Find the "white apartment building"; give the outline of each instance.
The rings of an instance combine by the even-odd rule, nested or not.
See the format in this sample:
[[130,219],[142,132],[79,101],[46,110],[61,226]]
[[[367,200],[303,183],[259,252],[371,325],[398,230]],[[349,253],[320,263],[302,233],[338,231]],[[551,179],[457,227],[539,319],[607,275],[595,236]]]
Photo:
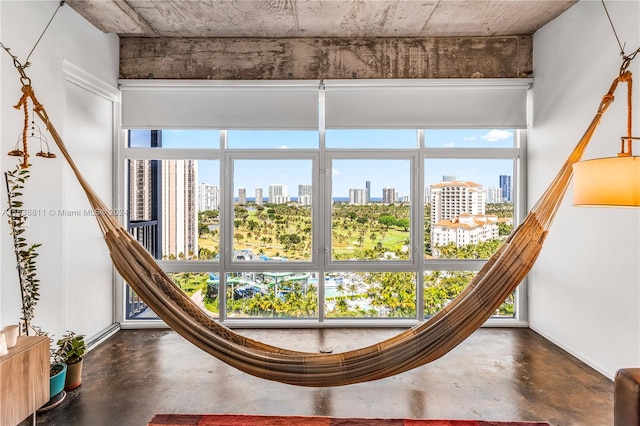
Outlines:
[[219,210],[219,186],[211,184],[201,183],[203,184],[198,185],[198,189],[197,193],[198,199],[198,205],[197,203],[198,212],[210,210]]
[[246,188],[239,188],[238,191],[238,199],[237,203],[241,205],[246,205],[247,203],[246,192]]
[[431,185],[431,225],[435,224],[443,220],[451,220],[465,213],[473,215],[483,215],[485,212],[485,196],[482,185],[473,182],[465,181],[443,181],[439,183]]
[[270,184],[269,187],[269,203],[274,204],[285,204],[289,202],[288,190],[286,185],[280,184]]
[[398,194],[395,188],[388,187],[384,187],[386,188],[383,188],[382,201],[385,204],[389,204],[396,203],[398,200]]
[[368,202],[368,194],[367,189],[359,188],[355,188],[353,189],[349,189],[349,204],[366,205]]
[[470,244],[477,244],[481,242],[499,238],[499,234],[498,219],[497,215],[473,215],[464,213],[452,220],[442,220],[431,226],[431,240],[432,254],[438,257],[438,252],[437,247],[446,245],[452,242],[458,247]]
[[261,187],[256,187],[255,190],[255,204],[259,206],[263,205],[264,200],[263,197],[263,188]]
[[311,205],[312,199],[312,185],[310,184],[299,184],[298,187],[298,204],[301,205]]
[[501,203],[503,202],[502,193],[502,189],[498,187],[490,187],[485,189],[485,195],[486,203]]

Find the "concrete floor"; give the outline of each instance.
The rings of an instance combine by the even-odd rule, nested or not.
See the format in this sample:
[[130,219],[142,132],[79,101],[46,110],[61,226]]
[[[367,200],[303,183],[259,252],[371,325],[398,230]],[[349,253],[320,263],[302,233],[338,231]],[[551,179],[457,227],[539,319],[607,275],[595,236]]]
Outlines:
[[[86,355],[82,385],[69,393],[60,406],[37,416],[37,424],[52,426],[110,426],[145,425],[157,413],[227,413],[317,415],[342,417],[421,418],[546,421],[553,425],[604,426],[613,424],[613,382],[560,349],[529,329],[507,329],[488,328],[479,330],[447,355],[423,367],[384,380],[332,388],[305,388],[257,379],[230,367],[192,345],[171,330],[122,330]],[[339,352],[373,343],[396,334],[399,329],[309,329],[261,330],[251,329],[240,333],[272,344],[298,350],[316,351],[329,346]]]

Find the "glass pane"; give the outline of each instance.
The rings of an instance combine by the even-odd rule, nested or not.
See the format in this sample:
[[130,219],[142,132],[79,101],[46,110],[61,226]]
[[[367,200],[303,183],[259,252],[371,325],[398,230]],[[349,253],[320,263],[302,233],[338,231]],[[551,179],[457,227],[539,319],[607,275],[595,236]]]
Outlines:
[[425,129],[425,146],[429,148],[435,147],[442,148],[510,148],[515,146],[515,131],[510,129]]
[[425,161],[425,257],[430,258],[468,259],[487,259],[501,246],[513,228],[514,209],[513,205],[512,186],[513,160],[501,160],[436,159]]
[[410,197],[411,175],[410,160],[332,160],[332,215],[331,246],[332,260],[408,260],[410,256]]
[[180,287],[185,294],[211,317],[218,318],[219,314],[218,302],[218,275],[213,273],[205,272],[180,272],[176,273],[168,273],[169,277]]
[[228,318],[318,318],[318,309],[317,274],[280,272],[276,273],[263,272],[227,273],[227,289],[226,294]]
[[126,282],[125,285],[125,318],[128,320],[155,320],[159,318],[133,290]]
[[332,130],[326,129],[325,144],[327,148],[338,149],[343,148],[356,149],[360,148],[365,149],[407,149],[416,148],[418,144],[417,130],[411,129],[376,130],[350,129]]
[[340,272],[328,275],[324,280],[325,292],[325,310],[327,318],[416,318],[416,277],[414,273],[406,272],[372,272],[344,273]]
[[258,130],[229,130],[227,134],[227,147],[235,149],[301,149],[318,148],[319,144],[319,131],[292,131],[278,130],[274,131]]
[[219,161],[210,160],[129,160],[129,230],[136,238],[156,259],[171,260],[214,259],[218,255],[219,247],[218,213],[219,205]]
[[216,130],[129,130],[128,134],[129,148],[178,148],[187,149],[204,148],[215,149],[219,148],[220,132]]
[[234,160],[234,209],[233,238],[234,260],[243,261],[265,261],[274,260],[311,261],[312,233],[311,215],[312,211],[312,160]]
[[[429,318],[437,313],[445,307],[461,293],[471,281],[476,276],[477,272],[467,271],[426,271],[424,275],[424,312],[425,318]],[[496,311],[492,317],[515,318],[514,301],[514,296],[512,293],[507,299]]]

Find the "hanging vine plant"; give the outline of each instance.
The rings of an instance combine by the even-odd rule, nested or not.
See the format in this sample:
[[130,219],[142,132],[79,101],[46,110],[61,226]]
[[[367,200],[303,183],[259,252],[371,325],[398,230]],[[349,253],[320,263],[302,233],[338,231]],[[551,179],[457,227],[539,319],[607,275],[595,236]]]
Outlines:
[[26,229],[28,216],[26,214],[21,200],[22,192],[30,175],[29,169],[19,164],[15,170],[5,172],[5,179],[7,188],[8,204],[7,215],[11,234],[13,238],[13,243],[21,292],[21,332],[28,335],[33,328],[30,322],[33,320],[35,307],[39,299],[39,280],[36,273],[37,248],[42,244],[28,244],[26,239],[23,235]]

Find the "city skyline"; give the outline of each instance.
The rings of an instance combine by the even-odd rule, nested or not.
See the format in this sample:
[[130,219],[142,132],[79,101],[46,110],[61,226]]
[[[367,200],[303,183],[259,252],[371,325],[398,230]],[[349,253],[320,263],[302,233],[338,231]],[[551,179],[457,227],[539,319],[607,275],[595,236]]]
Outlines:
[[[331,165],[332,183],[332,198],[348,198],[350,189],[364,189],[368,180],[372,199],[382,198],[384,187],[393,187],[400,198],[409,195],[410,181],[410,161],[402,159],[365,159],[361,160],[336,158]],[[238,188],[246,188],[251,195],[255,188],[265,188],[272,184],[281,184],[291,188],[313,183],[312,174],[313,167],[311,159],[260,159],[238,159],[234,161],[233,188],[234,198],[238,196]],[[499,175],[513,176],[513,160],[475,159],[426,159],[425,164],[425,186],[440,182],[444,176],[451,175],[462,181],[471,181],[479,184],[486,188],[500,187]],[[493,147],[513,146],[513,132],[505,130],[491,130],[453,129],[429,133],[427,147],[468,147],[472,146]],[[166,148],[216,148],[219,138],[218,131],[194,131],[164,130],[161,145]],[[207,183],[220,186],[220,166],[218,160],[197,160],[198,184]],[[279,147],[283,150],[295,145],[295,141],[287,141],[286,137],[298,137],[301,132],[265,132],[269,136],[281,135],[280,140],[274,137],[266,139],[265,148],[274,148]],[[132,137],[131,147],[145,146],[143,142],[138,142]],[[249,138],[250,132],[239,132],[239,136]],[[394,170],[394,173],[380,173],[380,170]],[[371,131],[377,135],[381,132]],[[358,135],[366,134],[365,130]],[[477,145],[473,144],[482,141]]]

